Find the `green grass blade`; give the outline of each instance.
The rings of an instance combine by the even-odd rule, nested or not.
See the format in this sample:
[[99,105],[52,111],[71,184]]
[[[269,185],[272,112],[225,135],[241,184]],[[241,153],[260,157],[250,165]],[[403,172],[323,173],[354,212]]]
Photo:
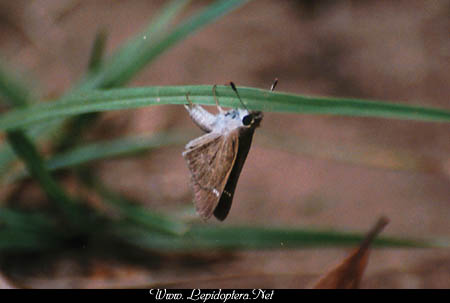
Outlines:
[[102,197],[104,201],[114,206],[116,210],[118,210],[121,216],[133,224],[144,227],[147,231],[152,232],[160,233],[173,236],[176,235],[180,235],[186,232],[188,228],[186,224],[163,214],[151,211],[145,208],[135,201],[126,198],[119,194],[108,189],[101,181],[94,177],[88,169],[79,169],[79,178],[85,185],[94,190]]
[[[90,112],[105,111],[135,108],[153,105],[172,104],[186,104],[186,94],[190,92],[192,101],[199,104],[214,105],[211,86],[158,86],[152,87],[114,89],[106,91],[92,91],[76,94],[59,101],[35,105],[25,109],[19,109],[0,115],[0,130],[8,130],[23,127],[48,119]],[[364,116],[417,120],[421,121],[450,122],[450,110],[390,103],[385,102],[369,101],[353,99],[317,98],[291,94],[270,92],[266,90],[251,88],[240,88],[240,94],[243,100],[251,109],[275,112]],[[221,106],[236,107],[240,105],[230,87],[219,86],[217,90]]]
[[8,140],[16,154],[24,161],[29,172],[39,183],[48,196],[63,213],[73,222],[77,222],[79,213],[78,214],[78,209],[76,204],[54,180],[46,169],[43,161],[34,146],[22,131],[12,131],[7,134]]
[[182,222],[160,213],[152,211],[141,206],[140,205],[122,197],[104,188],[98,190],[101,194],[105,201],[107,201],[116,207],[124,217],[135,224],[140,225],[146,228],[146,230],[165,234],[176,235],[182,235],[188,230],[188,226]]
[[[31,141],[27,136],[23,130],[15,130],[7,132],[7,140],[15,154],[22,158],[31,173],[40,183],[43,189],[54,202],[67,214],[74,215],[72,211],[74,207],[71,200],[66,196],[64,192],[46,171],[43,163],[36,149]],[[4,96],[9,101],[12,106],[25,108],[28,104],[28,90],[20,83],[16,80],[11,78],[2,71],[0,71],[0,94]],[[4,159],[12,158],[9,150],[5,148]],[[3,220],[8,213],[3,210],[2,212]],[[11,211],[9,214],[11,218]],[[16,231],[17,227],[13,230]],[[15,222],[19,222],[17,219]]]
[[[320,231],[308,229],[302,230],[275,228],[241,227],[231,227],[227,228],[213,227],[193,227],[189,233],[192,237],[197,238],[199,243],[208,247],[215,247],[232,248],[243,247],[251,249],[272,248],[322,247],[329,246],[346,246],[353,245],[362,241],[367,236],[364,234],[347,232],[331,231]],[[374,240],[374,246],[387,247],[429,247],[428,242],[405,239],[400,239],[384,237]]]
[[[3,66],[0,66],[0,99],[7,104],[12,107],[25,107],[29,102],[29,92],[24,84],[22,83],[12,75],[5,70]],[[15,158],[14,153],[11,149],[8,144],[4,144],[0,156],[0,173],[4,172],[9,168],[9,164],[11,160]]]
[[55,250],[61,243],[55,238],[30,231],[15,230],[5,229],[0,229],[0,253],[12,253],[23,252],[27,253],[48,251],[51,250]]
[[[187,140],[192,134],[185,132],[170,132],[166,133],[160,133],[152,135],[141,135],[127,136],[117,139],[98,142],[83,145],[70,149],[69,151],[54,155],[45,162],[47,171],[54,171],[85,164],[100,160],[125,156],[134,155],[154,149],[174,145],[185,144]],[[12,174],[5,179],[4,183],[10,183],[19,180],[29,174],[23,170]]]
[[[56,139],[56,143],[52,144],[54,150],[57,152],[65,151],[78,144],[82,139],[82,135],[84,131],[90,128],[99,117],[100,113],[86,113],[75,117],[65,123],[65,126]],[[97,34],[94,40],[88,65],[88,72],[93,73],[99,70],[102,65],[106,42],[107,35],[105,30],[100,30]]]
[[0,65],[0,100],[5,103],[11,106],[19,107],[27,105],[29,102],[29,92],[25,84],[20,81],[9,72],[7,72],[3,66],[4,65]]
[[52,158],[47,161],[47,169],[51,170],[55,170],[59,169],[87,163],[97,160],[100,160],[115,157],[131,155],[151,150],[157,148],[174,144],[180,144],[185,141],[185,137],[177,134],[169,134],[162,133],[150,136],[145,136],[141,135],[137,136],[129,136],[122,138],[108,141],[92,143],[77,147],[63,154],[53,156]]
[[[125,241],[133,245],[148,249],[167,250],[180,250],[184,251],[197,250],[209,250],[213,249],[220,250],[277,249],[290,249],[324,247],[356,246],[365,238],[366,234],[348,232],[304,229],[286,228],[252,227],[239,226],[229,227],[199,226],[193,226],[187,233],[180,237],[171,237],[160,234],[149,233],[135,227],[124,224],[119,224],[114,227],[114,232]],[[374,242],[374,246],[381,247],[431,247],[435,246],[434,242],[388,237],[379,237]]]
[[[154,149],[177,144],[184,144],[189,136],[187,133],[160,133],[153,135],[142,135],[126,136],[122,138],[87,144],[73,148],[66,152],[54,155],[45,162],[47,171],[54,171],[85,164],[96,161],[110,158],[134,155]],[[5,183],[14,182],[28,175],[26,171],[20,171],[5,178]]]
[[106,45],[107,35],[106,30],[102,29],[97,33],[92,47],[89,61],[88,66],[88,71],[90,72],[94,72],[100,68],[102,64]]
[[39,232],[46,233],[50,232],[55,229],[55,224],[46,216],[40,213],[19,211],[4,207],[0,207],[0,226],[10,228],[24,230],[31,230],[35,232]]
[[35,212],[26,212],[4,207],[0,207],[0,253],[35,252],[46,251],[60,247],[61,245],[58,229],[54,221],[44,214]]
[[[32,141],[38,137],[44,141],[49,139],[50,136],[51,138],[54,133],[48,132],[49,127],[53,126],[57,123],[59,124],[61,120],[58,119],[54,120],[48,120],[37,125],[32,128],[26,130],[26,134]],[[14,160],[17,160],[17,156],[6,141],[0,148],[0,177],[3,178],[8,171],[10,167]],[[45,136],[42,135],[45,133]]]
[[162,11],[153,22],[151,22],[147,29],[137,35],[112,55],[103,66],[104,67],[90,74],[75,88],[81,90],[88,90],[96,88],[102,88],[111,87],[116,85],[123,84],[133,76],[132,72],[136,73],[146,66],[150,62],[153,57],[145,58],[144,55],[149,53],[154,45],[158,43],[158,38],[164,35],[170,23],[189,2],[185,0],[174,0],[169,3]]
[[202,11],[176,27],[169,34],[163,35],[162,30],[175,15],[183,8],[187,1],[174,1],[166,7],[162,14],[155,22],[147,32],[141,33],[108,62],[102,70],[95,74],[88,77],[79,88],[85,90],[95,88],[107,88],[122,85],[128,81],[135,75],[148,63],[177,43],[196,31],[248,1],[236,0],[221,0],[215,2]]

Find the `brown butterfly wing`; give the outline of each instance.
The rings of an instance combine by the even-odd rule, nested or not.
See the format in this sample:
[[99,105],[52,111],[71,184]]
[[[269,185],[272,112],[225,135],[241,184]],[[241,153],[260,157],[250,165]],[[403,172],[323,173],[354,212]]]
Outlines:
[[194,193],[194,202],[197,211],[202,218],[207,219],[212,215],[221,197],[237,156],[239,141],[239,132],[236,130],[224,135],[213,133],[206,134],[188,143],[183,154],[191,174],[191,182]]
[[230,210],[233,199],[234,194],[239,177],[246,159],[251,146],[253,136],[255,128],[253,127],[249,128],[241,127],[239,130],[239,143],[237,155],[234,162],[233,167],[230,174],[229,174],[227,182],[222,195],[217,206],[214,211],[214,216],[219,220],[223,221],[227,216]]

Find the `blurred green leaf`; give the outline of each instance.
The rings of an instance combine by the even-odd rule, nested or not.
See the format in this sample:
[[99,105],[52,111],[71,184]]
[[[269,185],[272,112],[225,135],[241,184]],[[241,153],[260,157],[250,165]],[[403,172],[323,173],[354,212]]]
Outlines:
[[[240,226],[228,227],[202,226],[194,226],[186,233],[180,237],[172,237],[161,234],[151,233],[135,227],[121,223],[114,226],[114,232],[118,235],[125,241],[133,245],[148,249],[167,250],[193,250],[222,249],[231,250],[254,249],[287,249],[321,247],[351,246],[359,244],[365,238],[365,234],[357,233],[334,231],[324,231],[307,229],[289,228],[251,227]],[[383,247],[434,247],[434,242],[388,237],[381,237],[374,242],[374,246]]]
[[96,35],[94,41],[91,51],[90,57],[88,65],[88,71],[90,72],[94,72],[100,68],[102,64],[103,59],[106,45],[107,35],[106,31],[105,29],[101,29]]
[[29,102],[29,92],[25,84],[18,80],[18,79],[11,71],[7,71],[3,65],[4,64],[0,64],[0,100],[5,103],[11,106],[17,106],[19,107],[27,105]]
[[174,45],[199,29],[205,26],[246,2],[241,0],[219,0],[206,7],[206,8],[192,17],[178,25],[171,31],[166,34],[164,30],[169,23],[189,1],[172,1],[164,8],[162,13],[150,26],[147,30],[138,35],[122,48],[105,63],[103,68],[97,72],[87,77],[78,88],[82,90],[87,90],[95,88],[108,88],[122,85],[128,81],[142,69],[147,64]]
[[[45,162],[47,170],[52,171],[71,167],[109,158],[133,155],[162,147],[178,144],[184,144],[189,136],[188,132],[180,133],[169,132],[167,133],[160,133],[152,135],[142,135],[126,136],[122,138],[86,144],[73,148],[66,152],[54,155]],[[28,175],[26,171],[20,171],[8,177],[6,183],[13,182]]]
[[107,188],[99,179],[95,177],[89,169],[85,168],[78,170],[79,179],[87,186],[97,192],[102,198],[106,202],[114,206],[116,210],[118,210],[121,216],[134,224],[142,226],[151,232],[159,232],[171,235],[180,235],[186,232],[188,228],[188,226],[176,219],[163,214],[151,211],[143,207],[137,202],[127,198]]
[[139,153],[153,149],[174,144],[179,144],[187,140],[181,134],[159,133],[151,136],[146,135],[130,136],[117,139],[83,145],[75,148],[63,154],[56,155],[47,161],[47,169],[54,170],[86,163],[97,160],[105,159],[113,157],[124,156]]
[[107,189],[103,186],[97,186],[97,190],[106,202],[111,203],[120,211],[121,215],[135,224],[145,227],[147,231],[156,232],[160,232],[163,234],[178,235],[182,235],[188,230],[188,226],[182,222],[176,219],[163,214],[151,211],[147,209],[135,202],[125,198]]
[[[190,229],[190,235],[198,239],[200,244],[213,247],[217,246],[227,248],[236,248],[236,247],[253,249],[266,248],[287,248],[310,247],[339,246],[344,246],[353,245],[362,241],[366,235],[360,233],[342,232],[333,230],[327,231],[323,231],[308,229],[269,228],[269,227],[260,228],[256,227],[243,227],[235,226],[226,228],[220,227],[203,227],[197,226]],[[373,242],[375,246],[390,247],[426,247],[430,245],[426,242],[413,240],[394,238],[381,237]]]
[[[68,215],[75,215],[69,211],[74,210],[74,206],[70,205],[72,202],[65,194],[63,190],[59,186],[46,171],[43,163],[33,143],[27,136],[23,130],[17,129],[19,130],[8,131],[6,137],[11,146],[13,151],[22,159],[31,173],[40,183],[42,187],[49,197]],[[13,79],[5,73],[1,72],[2,76],[0,79],[0,94],[4,96],[14,106],[23,108],[27,107],[28,103],[27,97],[29,94],[25,86],[17,80]]]
[[[0,66],[0,99],[7,104],[12,107],[25,107],[29,102],[29,92],[26,85],[13,76],[11,72],[7,72],[3,66]],[[14,154],[8,145],[5,143],[0,155],[0,172],[4,172],[8,167],[9,161],[14,158]]]
[[37,232],[48,232],[52,231],[55,225],[48,217],[40,213],[32,212],[19,211],[4,207],[0,207],[0,227],[15,228],[23,230],[31,230]]
[[[57,152],[65,151],[78,144],[82,138],[83,132],[90,128],[100,116],[100,113],[88,113],[79,115],[66,122],[56,141],[53,145],[53,149]],[[88,65],[88,72],[93,73],[98,70],[99,70],[102,64],[106,44],[107,32],[103,29],[96,33]]]
[[[49,139],[53,136],[53,132],[48,132],[48,130],[51,126],[55,126],[55,124],[59,124],[59,119],[51,119],[42,122],[32,128],[25,130],[26,135],[32,140],[35,140],[38,136],[43,142]],[[0,177],[3,178],[8,171],[13,161],[18,159],[14,152],[10,147],[9,143],[5,142],[0,148]]]
[[54,250],[60,244],[59,240],[51,236],[47,237],[39,233],[29,231],[25,231],[14,229],[0,229],[0,253],[11,252],[18,252],[18,251],[30,253],[38,251],[45,251]]
[[0,252],[14,252],[21,251],[32,252],[52,249],[58,246],[60,240],[57,235],[55,222],[53,222],[46,216],[41,213],[29,212],[14,210],[4,207],[0,207]]
[[16,154],[24,161],[29,172],[39,183],[47,195],[66,216],[69,219],[71,219],[72,223],[78,222],[80,218],[79,209],[74,201],[67,195],[62,187],[54,180],[46,169],[42,159],[37,151],[31,142],[22,131],[12,131],[7,133],[7,138]]

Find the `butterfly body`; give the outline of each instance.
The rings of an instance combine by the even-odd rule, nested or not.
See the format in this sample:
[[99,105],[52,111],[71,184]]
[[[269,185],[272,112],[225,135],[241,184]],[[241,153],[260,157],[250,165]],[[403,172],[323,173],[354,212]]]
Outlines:
[[191,174],[191,183],[194,193],[194,202],[197,211],[203,219],[207,219],[213,215],[220,220],[225,220],[230,210],[237,182],[250,148],[255,128],[259,126],[262,116],[261,112],[253,112],[246,109],[234,109],[224,112],[219,106],[219,113],[215,116],[199,106],[190,104],[185,106],[192,119],[206,134],[189,142],[183,154]]
[[[194,203],[198,214],[205,220],[213,216],[222,221],[226,218],[230,210],[237,182],[250,149],[254,132],[262,120],[263,114],[259,111],[249,111],[241,99],[234,83],[230,82],[231,87],[245,109],[238,108],[225,111],[220,107],[216,96],[215,85],[213,89],[213,94],[219,113],[215,115],[207,111],[200,106],[192,104],[188,95],[186,97],[189,103],[185,107],[194,123],[206,133],[202,136],[191,141],[186,145],[185,150],[182,154],[186,161],[191,175],[191,183],[194,193]],[[276,78],[269,91],[273,91],[278,82]]]

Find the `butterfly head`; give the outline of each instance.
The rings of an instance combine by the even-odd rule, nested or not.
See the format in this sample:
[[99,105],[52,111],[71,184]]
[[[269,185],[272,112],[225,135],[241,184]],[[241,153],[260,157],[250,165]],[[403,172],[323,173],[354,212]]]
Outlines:
[[260,111],[246,111],[246,113],[247,114],[243,115],[241,122],[242,121],[243,126],[248,127],[252,127],[254,128],[259,127],[261,121],[263,117],[263,113]]
[[239,126],[241,126],[247,128],[254,128],[259,127],[261,121],[263,117],[263,113],[260,111],[250,111],[246,109],[243,109],[239,108],[237,109],[233,109],[225,113],[225,117],[231,118],[232,120],[237,121],[235,122],[240,121]]
[[248,109],[242,101],[235,85],[233,82],[230,82],[230,85],[236,94],[240,102],[244,107],[246,109],[236,109],[235,111],[238,115],[242,123],[242,126],[250,128],[255,128],[259,126],[261,121],[263,117],[263,115],[261,111],[252,111],[248,110]]

